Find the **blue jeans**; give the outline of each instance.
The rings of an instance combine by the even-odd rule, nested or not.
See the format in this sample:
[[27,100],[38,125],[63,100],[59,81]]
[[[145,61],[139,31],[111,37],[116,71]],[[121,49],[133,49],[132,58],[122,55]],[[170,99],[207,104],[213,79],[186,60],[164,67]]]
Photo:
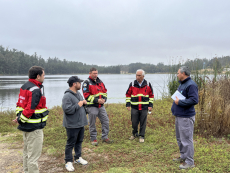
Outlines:
[[67,141],[65,149],[65,162],[73,162],[72,150],[74,149],[75,152],[74,159],[79,159],[79,157],[81,157],[82,144],[84,136],[84,127],[80,127],[82,128],[66,128],[67,136]]

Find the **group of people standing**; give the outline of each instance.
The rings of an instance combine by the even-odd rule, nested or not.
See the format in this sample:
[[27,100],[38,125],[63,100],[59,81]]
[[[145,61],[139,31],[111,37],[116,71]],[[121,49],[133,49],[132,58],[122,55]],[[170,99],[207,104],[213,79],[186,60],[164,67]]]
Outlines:
[[[84,136],[84,126],[89,125],[89,129],[91,144],[95,146],[98,145],[96,125],[95,125],[97,116],[102,124],[102,134],[101,138],[103,143],[112,144],[114,141],[108,138],[109,130],[109,119],[104,106],[107,99],[107,90],[104,84],[98,77],[98,70],[95,68],[90,68],[88,79],[83,82],[78,76],[71,76],[67,82],[69,87],[65,92],[62,101],[62,108],[64,113],[63,118],[63,125],[66,129],[67,139],[65,150],[65,166],[68,171],[74,171],[73,163],[79,163],[85,165],[89,163],[81,157],[82,144]],[[45,127],[49,112],[46,106],[46,99],[44,95],[44,88],[42,84],[44,80],[45,72],[43,68],[38,66],[32,66],[29,71],[29,81],[22,86],[20,90],[16,111],[17,117],[14,121],[19,123],[18,129],[23,131],[24,150],[23,151],[23,168],[25,173],[39,173],[37,161],[41,154],[43,139],[43,133],[42,129]],[[186,98],[185,100],[176,99],[173,103],[172,108],[172,112],[176,117],[176,137],[180,151],[180,157],[172,160],[182,162],[179,168],[184,169],[194,167],[194,162],[193,157],[194,153],[193,142],[193,130],[195,119],[195,111],[194,106],[198,101],[198,92],[197,85],[190,78],[190,72],[188,68],[184,66],[178,70],[178,78],[181,83],[178,89]],[[126,106],[128,111],[131,111],[132,130],[131,141],[138,137],[140,144],[144,142],[148,111],[151,113],[153,106],[153,101],[154,97],[152,85],[144,79],[145,74],[144,70],[140,69],[136,73],[136,79],[129,84],[126,94]],[[83,96],[78,92],[82,87]],[[74,158],[72,154],[73,148],[75,152]],[[140,130],[137,129],[140,122]]]

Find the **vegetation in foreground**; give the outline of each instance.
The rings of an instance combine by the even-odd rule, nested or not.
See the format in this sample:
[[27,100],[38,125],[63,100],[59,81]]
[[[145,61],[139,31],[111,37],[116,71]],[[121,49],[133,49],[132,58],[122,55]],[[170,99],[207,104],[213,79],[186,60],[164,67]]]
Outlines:
[[[124,104],[109,104],[105,105],[110,121],[110,130],[109,137],[115,141],[112,145],[104,144],[100,139],[97,147],[91,145],[89,138],[89,129],[87,125],[85,128],[85,136],[83,144],[83,149],[82,156],[90,163],[86,166],[76,165],[76,172],[105,172],[109,173],[140,172],[180,172],[178,163],[174,163],[172,159],[179,156],[179,150],[175,139],[174,120],[174,116],[172,116],[170,108],[172,103],[172,99],[155,100],[152,113],[148,116],[145,143],[140,143],[136,140],[132,141],[128,140],[132,131],[131,127],[130,112],[127,111]],[[227,137],[217,138],[213,137],[205,138],[203,136],[195,134],[194,136],[195,154],[194,158],[196,167],[185,172],[230,172],[230,139]],[[66,141],[66,133],[64,127],[62,127],[62,115],[63,115],[61,107],[55,107],[50,110],[48,122],[44,130],[44,143],[43,152],[63,159],[63,161],[60,166],[64,167],[64,150]],[[0,113],[1,122],[0,133],[4,135],[10,132],[16,134],[16,136],[10,138],[11,141],[22,141],[22,133],[17,130],[15,125],[10,121],[16,117],[13,111],[8,111]],[[97,119],[98,140],[100,138],[101,132],[101,125]]]

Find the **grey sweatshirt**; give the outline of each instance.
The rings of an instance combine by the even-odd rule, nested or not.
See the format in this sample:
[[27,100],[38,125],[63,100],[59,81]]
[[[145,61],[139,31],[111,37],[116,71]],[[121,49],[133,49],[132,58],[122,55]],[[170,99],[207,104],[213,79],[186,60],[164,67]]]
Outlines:
[[88,123],[84,107],[82,105],[81,108],[78,104],[78,102],[83,100],[83,98],[79,92],[75,93],[69,89],[67,89],[64,94],[62,101],[62,108],[64,113],[63,120],[63,126],[67,128],[79,128],[89,124]]

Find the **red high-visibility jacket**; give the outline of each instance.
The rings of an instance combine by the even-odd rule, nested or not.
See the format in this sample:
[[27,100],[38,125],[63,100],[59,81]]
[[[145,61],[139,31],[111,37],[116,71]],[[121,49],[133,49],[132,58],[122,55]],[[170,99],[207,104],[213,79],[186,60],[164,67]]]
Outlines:
[[103,104],[99,104],[97,100],[102,98],[106,100],[105,101],[107,100],[107,89],[106,89],[104,84],[98,77],[95,82],[89,75],[89,78],[83,82],[82,91],[83,91],[83,95],[87,102],[87,106],[91,106],[100,108],[101,106],[102,108]]
[[19,124],[18,129],[20,130],[29,132],[37,129],[41,129],[45,127],[48,116],[49,111],[47,110],[46,103],[46,99],[43,95],[41,91],[41,89],[43,86],[40,82],[34,79],[29,79],[29,81],[27,82],[21,87],[17,104],[16,113],[18,117],[18,120],[17,118]]
[[141,86],[139,86],[139,84],[136,79],[135,81],[130,83],[129,87],[126,93],[126,107],[130,107],[130,106],[135,109],[140,110],[148,110],[148,107],[153,107],[153,101],[154,97],[153,90],[150,82],[149,84],[144,78],[144,80]]

